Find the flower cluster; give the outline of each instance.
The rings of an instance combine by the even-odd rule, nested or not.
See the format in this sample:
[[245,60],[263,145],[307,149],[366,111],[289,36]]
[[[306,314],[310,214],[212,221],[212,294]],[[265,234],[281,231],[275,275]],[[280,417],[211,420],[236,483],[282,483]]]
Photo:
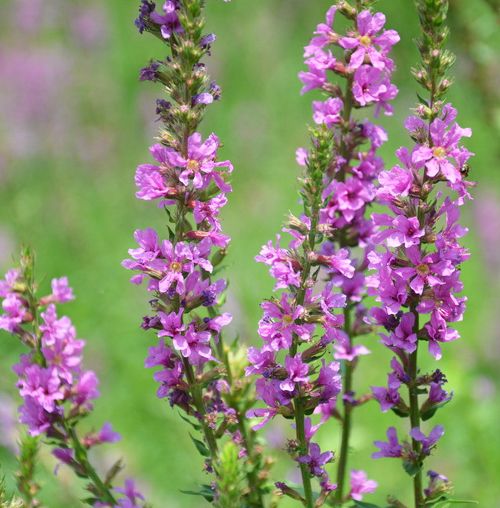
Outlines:
[[30,350],[28,354],[24,354],[13,368],[18,378],[17,387],[24,402],[19,409],[20,422],[26,425],[31,436],[43,435],[54,444],[53,455],[61,462],[71,467],[79,477],[89,478],[93,506],[104,506],[138,507],[144,504],[138,500],[133,502],[126,491],[112,488],[112,481],[120,469],[115,464],[103,481],[97,474],[89,462],[87,455],[89,449],[101,444],[117,442],[120,438],[108,422],[98,431],[88,433],[81,438],[77,433],[76,426],[80,420],[91,412],[94,400],[99,396],[98,379],[95,373],[82,367],[82,355],[85,342],[77,337],[75,328],[67,316],[58,317],[56,305],[72,300],[74,296],[66,278],[52,279],[52,293],[39,299],[35,295],[36,287],[32,277],[33,269],[33,258],[27,251],[22,258],[21,268],[8,271],[4,279],[0,281],[0,296],[4,313],[0,317],[0,328],[18,337]]
[[[377,196],[374,182],[384,165],[376,151],[387,138],[385,130],[367,120],[359,121],[352,116],[353,110],[372,105],[390,115],[392,110],[388,102],[397,95],[397,88],[390,82],[394,64],[389,57],[390,49],[400,38],[394,30],[382,30],[386,18],[380,13],[373,14],[369,9],[346,11],[346,6],[336,5],[327,10],[326,23],[319,24],[304,54],[308,71],[299,73],[303,85],[302,93],[319,88],[326,96],[325,101],[313,101],[313,120],[317,126],[312,131],[312,148],[308,151],[302,148],[297,151],[297,160],[305,169],[301,187],[305,213],[299,218],[292,216],[283,232],[292,236],[288,249],[268,243],[256,259],[268,265],[277,289],[285,289],[281,297],[262,304],[264,315],[259,325],[259,333],[265,345],[259,350],[251,349],[249,357],[252,365],[247,372],[263,376],[257,381],[258,396],[267,404],[266,408],[254,410],[251,415],[264,417],[262,424],[277,414],[295,418],[299,447],[296,455],[301,466],[308,507],[307,491],[308,475],[319,477],[323,502],[335,487],[328,479],[323,466],[334,457],[331,452],[321,453],[317,444],[311,442],[314,431],[332,415],[340,415],[337,409],[337,395],[342,391],[338,360],[346,363],[348,374],[345,380],[342,404],[347,412],[361,403],[352,390],[352,372],[359,356],[370,353],[365,346],[353,343],[353,338],[370,331],[364,320],[367,311],[361,303],[366,294],[365,271],[367,267],[366,257],[372,248],[373,226],[366,216],[367,209]],[[365,473],[357,471],[351,474],[354,483],[348,498],[360,500],[363,493],[374,491],[374,481],[366,485],[360,480]],[[335,16],[339,13],[355,21],[353,27],[344,37],[334,31]],[[299,436],[303,410],[321,414],[320,423],[313,426],[306,420],[311,431]],[[337,495],[339,500],[345,499],[343,493],[347,448],[345,444],[340,456]],[[345,91],[330,81],[328,72],[346,80]],[[320,360],[333,343],[335,361]],[[316,289],[322,277],[326,282],[320,290]],[[281,490],[288,495],[292,493],[281,485]],[[360,247],[361,254],[357,256],[354,247]]]
[[[215,276],[230,240],[222,231],[219,215],[227,200],[231,187],[227,180],[233,169],[231,162],[219,159],[220,139],[213,133],[204,139],[197,129],[206,107],[220,97],[220,88],[209,80],[205,65],[201,62],[215,40],[215,34],[204,35],[203,1],[198,0],[183,1],[167,0],[163,6],[163,14],[157,14],[153,2],[143,1],[136,24],[140,32],[147,31],[157,36],[169,47],[171,55],[162,61],[156,60],[141,70],[140,79],[163,83],[169,94],[169,100],[157,100],[157,112],[163,124],[159,143],[152,146],[150,150],[155,163],[138,165],[135,177],[138,199],[157,202],[166,212],[170,222],[168,239],[161,239],[156,231],[150,228],[134,232],[138,247],[129,250],[130,258],[122,262],[125,268],[138,272],[131,280],[137,284],[144,282],[153,296],[150,302],[153,314],[144,318],[142,328],[156,332],[158,344],[150,348],[145,364],[149,368],[157,368],[154,378],[159,384],[158,397],[167,398],[172,406],[177,406],[196,419],[195,427],[201,428],[205,443],[200,442],[210,471],[215,468],[219,453],[218,440],[226,435],[240,447],[240,457],[249,457],[248,480],[250,484],[248,499],[252,506],[259,506],[261,480],[257,480],[256,471],[261,467],[260,458],[255,456],[240,406],[247,405],[242,399],[248,390],[244,381],[237,388],[232,385],[233,376],[243,371],[243,365],[223,343],[221,331],[231,322],[231,315],[220,309],[227,282]],[[212,495],[218,496],[216,488]]]
[[[414,477],[416,499],[420,504],[432,500],[422,490],[420,471],[424,460],[443,433],[442,426],[435,426],[427,438],[420,428],[420,421],[430,419],[436,411],[451,399],[452,394],[445,391],[446,376],[438,369],[428,374],[421,373],[417,364],[417,353],[420,343],[426,342],[431,356],[438,361],[442,357],[442,345],[460,338],[452,324],[463,319],[466,297],[459,295],[463,287],[460,277],[461,264],[469,258],[469,253],[459,242],[468,230],[459,224],[460,207],[469,196],[468,161],[472,154],[461,144],[462,138],[471,136],[471,129],[463,129],[456,122],[457,110],[440,100],[449,85],[443,74],[453,59],[443,49],[442,19],[446,12],[445,2],[437,2],[440,6],[436,12],[428,9],[423,2],[420,6],[421,21],[426,28],[420,46],[424,66],[416,72],[416,78],[430,91],[430,102],[423,101],[416,109],[416,115],[408,118],[405,125],[415,145],[410,149],[401,148],[396,152],[401,163],[379,175],[378,200],[388,208],[388,212],[374,215],[373,221],[377,231],[373,239],[383,248],[369,254],[370,269],[376,270],[370,280],[371,291],[381,306],[372,310],[371,319],[387,331],[381,334],[382,342],[394,355],[386,387],[373,387],[373,393],[384,411],[391,409],[400,416],[409,418],[411,443],[399,444],[394,427],[388,430],[389,443],[376,443],[380,450],[373,457],[402,457],[405,469]],[[455,199],[446,196],[439,187],[442,182],[457,195]],[[409,397],[406,401],[400,391],[404,385],[408,388]],[[426,399],[421,403],[419,399],[423,394]]]

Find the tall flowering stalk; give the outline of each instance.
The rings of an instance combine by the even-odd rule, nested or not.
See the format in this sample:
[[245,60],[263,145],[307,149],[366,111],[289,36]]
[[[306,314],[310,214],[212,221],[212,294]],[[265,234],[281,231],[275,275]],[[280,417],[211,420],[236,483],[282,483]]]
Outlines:
[[[231,162],[218,160],[219,138],[213,133],[204,139],[198,128],[207,106],[220,98],[220,88],[210,80],[202,60],[215,40],[215,34],[204,35],[204,0],[167,0],[163,5],[163,13],[158,13],[153,2],[143,0],[136,24],[140,32],[147,31],[159,38],[169,49],[170,54],[164,61],[154,60],[141,71],[140,79],[161,83],[170,98],[157,100],[157,112],[163,125],[159,140],[150,150],[156,163],[139,165],[136,172],[137,198],[148,201],[157,200],[158,206],[164,209],[169,222],[167,227],[168,239],[162,239],[154,229],[137,230],[134,235],[139,247],[129,250],[130,258],[123,262],[125,268],[140,272],[131,279],[135,283],[147,282],[147,289],[154,295],[150,302],[153,315],[144,317],[142,328],[154,331],[158,337],[158,344],[151,348],[145,366],[160,368],[153,376],[159,382],[158,397],[165,398],[195,420],[186,419],[203,436],[203,441],[194,439],[197,449],[206,458],[206,470],[215,472],[215,483],[204,486],[200,493],[208,500],[223,507],[238,494],[242,506],[262,507],[266,466],[256,445],[254,434],[248,430],[244,415],[252,403],[250,382],[244,378],[245,357],[223,345],[222,329],[231,322],[231,315],[220,310],[227,281],[216,277],[230,240],[222,231],[218,216],[231,190],[227,180],[233,169]],[[246,476],[246,486],[236,492],[226,492],[230,486],[227,477],[229,466],[239,468]],[[244,461],[233,461],[232,447],[219,442],[225,435],[238,446],[239,455]]]
[[79,422],[92,411],[94,401],[98,396],[98,378],[94,372],[82,369],[83,340],[77,338],[75,329],[68,316],[58,317],[56,305],[70,301],[74,296],[66,278],[52,279],[52,293],[38,298],[34,272],[34,259],[30,250],[24,250],[19,269],[10,270],[0,282],[0,296],[4,313],[0,317],[0,328],[16,336],[28,349],[28,353],[21,356],[20,362],[12,368],[18,377],[17,385],[24,404],[19,408],[20,422],[26,426],[31,437],[22,439],[19,461],[18,488],[28,508],[41,506],[37,498],[39,488],[34,479],[34,470],[38,445],[37,436],[44,437],[53,448],[52,454],[62,463],[71,467],[77,476],[88,481],[87,489],[91,495],[83,501],[88,505],[96,507],[144,507],[143,496],[137,492],[131,480],[127,480],[124,488],[113,488],[113,481],[122,468],[120,461],[112,466],[104,476],[98,473],[89,458],[89,451],[100,444],[115,442],[121,438],[107,422],[100,430],[83,435],[79,430]]
[[[377,484],[368,479],[363,471],[351,471],[351,489],[345,493],[348,454],[353,409],[369,399],[365,396],[357,398],[353,390],[353,375],[359,357],[370,352],[354,339],[371,331],[364,321],[367,312],[363,304],[366,294],[365,271],[367,267],[366,256],[373,247],[371,221],[366,218],[367,209],[376,197],[374,181],[384,165],[376,151],[388,137],[382,128],[368,121],[355,119],[354,110],[376,105],[376,114],[382,110],[387,114],[393,112],[389,103],[396,95],[398,90],[390,81],[394,65],[388,54],[400,36],[393,30],[384,30],[385,18],[382,13],[372,13],[368,6],[373,2],[358,2],[357,9],[342,1],[328,9],[325,23],[319,24],[304,54],[309,71],[299,73],[304,92],[320,89],[326,100],[313,102],[313,120],[317,126],[311,129],[311,149],[298,149],[297,160],[304,168],[300,192],[304,208],[300,218],[291,216],[284,233],[292,235],[287,249],[268,243],[256,259],[270,266],[270,273],[276,281],[275,290],[284,289],[280,297],[262,303],[264,313],[258,332],[265,343],[260,350],[252,349],[249,356],[252,366],[248,372],[258,374],[257,393],[268,407],[251,411],[252,415],[265,417],[258,427],[277,414],[295,419],[296,441],[290,442],[290,453],[301,469],[304,496],[282,483],[277,484],[283,493],[300,501],[307,507],[323,505],[327,499],[339,505],[350,499],[361,500],[364,493],[373,492]],[[333,452],[322,452],[312,438],[319,427],[332,416],[342,421],[342,436],[336,485],[331,483],[324,466],[333,459]],[[341,35],[334,31],[335,17],[339,12],[354,24],[346,34]],[[312,494],[311,477],[319,479],[321,491],[318,495]],[[306,415],[319,414],[319,422],[314,425]],[[344,81],[344,87],[329,80],[331,75]],[[335,361],[329,361],[331,343]],[[340,393],[343,397],[337,409],[337,397]],[[336,489],[335,499],[329,495]]]
[[[470,255],[458,241],[467,231],[459,222],[461,205],[469,198],[468,160],[472,154],[460,144],[461,138],[471,136],[471,129],[462,129],[455,121],[457,111],[443,100],[451,82],[445,73],[455,58],[443,47],[448,31],[445,25],[448,4],[447,0],[416,0],[423,36],[417,41],[422,63],[414,71],[415,78],[429,94],[427,98],[421,98],[415,115],[407,119],[405,126],[415,144],[411,149],[401,148],[396,152],[402,163],[381,174],[378,195],[389,209],[387,213],[376,215],[373,220],[380,230],[377,239],[384,249],[370,256],[370,266],[377,271],[372,280],[374,293],[383,306],[373,311],[374,319],[388,331],[382,335],[382,341],[394,354],[386,387],[375,387],[374,392],[384,412],[391,409],[398,415],[410,419],[409,439],[400,443],[394,426],[387,431],[388,442],[375,442],[380,450],[374,454],[374,458],[387,457],[402,458],[404,467],[414,480],[414,507],[419,508],[429,506],[443,498],[450,488],[448,480],[439,474],[429,470],[429,485],[424,490],[422,474],[425,459],[430,455],[445,430],[440,424],[427,431],[422,430],[422,422],[431,419],[438,409],[448,402],[452,395],[445,390],[446,376],[438,369],[428,373],[421,372],[417,358],[423,344],[427,342],[429,354],[437,361],[442,357],[442,345],[459,338],[459,333],[450,324],[462,320],[466,298],[457,294],[461,292],[460,266]],[[453,199],[442,192],[445,185],[454,192]],[[407,386],[408,394],[406,400],[400,391],[403,386]]]

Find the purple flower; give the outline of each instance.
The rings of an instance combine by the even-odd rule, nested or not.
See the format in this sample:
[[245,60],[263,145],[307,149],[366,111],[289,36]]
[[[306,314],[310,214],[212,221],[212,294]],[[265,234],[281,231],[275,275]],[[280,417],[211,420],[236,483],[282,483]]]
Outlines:
[[307,330],[301,325],[295,324],[305,311],[302,306],[293,307],[289,300],[289,295],[283,292],[279,305],[272,301],[262,303],[261,306],[264,311],[264,315],[259,324],[259,335],[274,348],[283,349],[287,349],[291,343],[293,333],[298,334],[307,340],[310,335]]
[[374,193],[371,187],[366,185],[356,178],[351,178],[344,182],[335,182],[335,199],[339,210],[342,214],[347,222],[352,221],[357,213],[368,203],[372,201],[374,197]]
[[197,331],[194,325],[190,324],[185,332],[177,334],[173,339],[174,348],[181,353],[183,357],[188,358],[191,364],[196,365],[200,365],[214,359],[212,353],[210,345],[211,333],[207,331]]
[[332,6],[326,13],[326,23],[319,23],[314,33],[315,37],[312,38],[309,45],[305,47],[304,57],[309,57],[314,55],[318,49],[322,49],[333,42],[338,38],[333,30],[334,19],[337,8],[336,6]]
[[399,442],[396,429],[394,427],[390,427],[387,431],[388,442],[379,441],[375,441],[375,445],[379,448],[379,451],[372,454],[372,458],[376,459],[385,457],[390,458],[392,457],[397,458],[402,456],[402,448]]
[[382,342],[387,346],[393,349],[393,348],[400,349],[408,353],[412,353],[416,350],[417,344],[417,336],[414,330],[415,316],[411,311],[410,313],[406,313],[402,316],[399,324],[392,333],[388,336],[382,334]]
[[188,244],[183,242],[179,242],[174,245],[169,240],[163,240],[161,247],[161,252],[164,263],[163,276],[158,284],[158,290],[163,293],[167,293],[170,288],[175,285],[177,294],[182,294],[185,289],[185,278],[184,273],[193,271],[195,265],[198,265],[208,272],[212,272],[212,265],[204,255],[208,254],[210,245],[201,243],[196,247],[192,247]]
[[308,68],[308,72],[299,72],[299,78],[304,85],[301,91],[302,94],[314,89],[321,89],[327,81],[326,72],[329,69],[333,69],[337,61],[330,51],[324,51],[317,47],[306,61]]
[[75,388],[74,401],[78,406],[82,406],[86,409],[90,410],[92,406],[90,401],[98,397],[99,393],[97,388],[99,383],[98,379],[95,373],[91,371],[85,371],[82,375],[77,384]]
[[161,327],[160,331],[158,333],[158,337],[162,337],[166,336],[173,337],[179,333],[185,330],[186,326],[183,322],[183,311],[182,309],[177,312],[172,312],[168,315],[160,310],[158,313],[158,317],[160,321]]
[[385,108],[387,114],[392,114],[392,107],[387,103],[396,97],[398,90],[396,86],[390,83],[387,73],[369,65],[362,65],[355,71],[352,91],[355,99],[362,107],[373,103],[377,103],[379,107]]
[[152,61],[149,65],[145,67],[140,70],[140,80],[143,81],[156,81],[157,77],[158,70],[160,66],[160,62],[156,61]]
[[352,262],[349,258],[349,251],[346,249],[339,249],[336,254],[329,255],[325,255],[321,254],[317,258],[320,263],[325,265],[329,267],[332,271],[337,272],[348,278],[352,278],[354,275],[355,269]]
[[300,355],[293,357],[287,356],[285,360],[285,368],[288,376],[285,380],[280,383],[280,388],[285,391],[293,392],[295,389],[297,384],[307,383],[309,380],[308,376],[309,368],[307,364],[303,363]]
[[323,361],[316,382],[317,387],[321,388],[319,395],[319,399],[322,403],[326,403],[336,399],[337,395],[341,392],[342,386],[342,378],[340,374],[340,364],[337,362],[331,362],[327,364]]
[[317,101],[313,101],[313,112],[314,110],[313,118],[316,124],[325,124],[329,129],[335,124],[341,122],[341,112],[344,104],[340,98],[328,98],[325,102]]
[[418,295],[422,295],[425,286],[428,285],[430,287],[446,284],[445,277],[452,275],[455,269],[449,261],[440,259],[437,253],[424,255],[417,246],[413,246],[406,249],[406,255],[413,266],[397,268],[396,272],[403,277],[404,280],[409,281],[410,288]]
[[214,98],[212,94],[207,92],[204,92],[193,97],[193,105],[198,105],[202,104],[206,105],[210,104],[214,102]]
[[459,335],[457,331],[447,326],[445,319],[441,316],[439,312],[432,312],[430,320],[425,326],[428,336],[430,354],[437,360],[441,359],[442,354],[441,350],[440,343],[453,341],[459,338]]
[[397,215],[394,219],[386,214],[373,214],[374,224],[378,226],[386,226],[388,228],[375,235],[374,240],[377,243],[385,242],[387,246],[393,248],[403,245],[407,248],[415,245],[419,245],[426,232],[421,227],[417,217],[412,217],[408,218],[403,215]]
[[4,299],[2,303],[2,307],[5,313],[0,316],[0,328],[8,332],[13,333],[18,329],[18,327],[22,322],[27,310],[24,302],[20,297],[15,294],[8,294]]
[[436,425],[431,431],[427,437],[418,427],[413,428],[410,432],[411,437],[417,441],[420,442],[422,447],[421,452],[424,455],[430,455],[430,453],[435,446],[438,440],[442,437],[444,433],[444,428],[440,425]]
[[359,470],[352,470],[350,476],[350,483],[351,489],[349,494],[350,498],[357,501],[361,501],[363,499],[363,495],[366,494],[373,493],[376,489],[378,485],[376,481],[368,479],[366,472]]
[[326,474],[324,466],[332,460],[334,456],[333,452],[329,451],[322,453],[318,444],[314,443],[310,443],[309,448],[309,453],[306,455],[298,457],[297,461],[308,466],[310,471],[313,476],[321,477]]
[[[160,252],[160,247],[156,231],[151,228],[148,228],[144,230],[135,230],[134,237],[139,246],[137,249],[129,249],[128,253],[132,258],[140,263],[147,263],[156,259]],[[136,263],[127,261],[123,263],[128,268],[139,265]]]
[[[72,449],[68,448],[56,448],[52,450],[52,455],[57,458],[60,462],[65,464],[70,465],[74,463],[74,452]],[[58,466],[57,466],[55,472],[54,470],[55,475],[57,472]]]
[[24,404],[19,409],[19,422],[27,425],[30,435],[37,436],[48,431],[52,425],[53,415],[44,410],[37,401],[29,396],[24,398]]
[[140,506],[140,501],[144,500],[144,496],[136,489],[134,481],[129,478],[125,480],[124,488],[116,488],[115,490],[119,493],[123,494],[125,497],[118,500],[118,506],[121,508],[135,508]]
[[227,172],[231,173],[233,169],[232,164],[228,161],[215,162],[220,139],[213,133],[204,141],[199,133],[194,133],[188,138],[187,153],[187,158],[183,157],[180,153],[171,148],[162,147],[157,145],[159,152],[158,156],[166,164],[172,168],[180,168],[181,172],[178,176],[180,182],[187,186],[192,183],[193,187],[197,189],[206,188],[212,179],[222,192],[231,192],[231,187],[224,180],[218,168],[226,168]]
[[400,400],[399,390],[389,387],[390,388],[382,387],[371,387],[372,391],[375,398],[380,404],[382,412],[386,412],[390,409],[399,404]]
[[[465,163],[472,154],[465,149],[459,146],[461,137],[471,137],[471,129],[463,129],[453,122],[456,115],[456,110],[449,105],[443,108],[444,118],[436,118],[431,124],[429,132],[432,143],[431,147],[424,145],[417,145],[412,155],[412,159],[415,164],[419,166],[425,165],[428,176],[434,177],[440,173],[452,184],[462,180],[461,169]],[[455,165],[449,160],[454,159]]]
[[350,343],[349,339],[345,333],[339,332],[337,340],[333,347],[335,351],[334,356],[335,360],[345,360],[351,362],[359,356],[366,355],[370,354],[370,351],[364,346],[359,344],[355,345]]
[[50,413],[56,411],[56,402],[64,399],[64,394],[61,389],[61,381],[55,368],[43,368],[35,364],[29,365],[18,364],[13,369],[20,378],[18,382],[19,393],[23,397],[29,397],[36,402],[46,411]]
[[120,434],[114,431],[110,422],[105,422],[102,427],[98,434],[98,439],[99,443],[111,443],[118,442],[121,438]]
[[[384,30],[379,36],[378,33],[383,27],[385,23],[385,16],[381,13],[377,13],[373,15],[367,9],[357,15],[357,21],[358,35],[349,37],[341,37],[339,41],[340,46],[349,50],[354,50],[350,58],[349,64],[350,68],[355,69],[360,68],[366,57],[376,69],[380,69],[391,68],[392,63],[386,56],[392,46],[399,41],[399,35],[393,30]],[[377,50],[375,46],[380,47]]]
[[451,486],[449,481],[447,477],[434,471],[430,470],[426,473],[429,478],[429,482],[428,487],[424,489],[424,494],[429,498],[434,498],[437,494],[441,494],[449,491]]
[[68,277],[64,277],[57,279],[52,279],[51,285],[52,289],[52,295],[55,302],[60,303],[64,303],[72,300],[75,298],[71,287],[69,287],[68,281]]
[[453,394],[454,393],[448,394],[442,387],[440,383],[432,382],[429,387],[428,402],[432,405],[440,404],[446,401],[450,401]]
[[12,269],[7,271],[3,279],[0,280],[0,298],[5,298],[11,294],[14,288],[20,277],[20,272],[16,269]]
[[149,17],[151,21],[159,25],[163,38],[168,39],[175,33],[181,33],[184,31],[178,17],[179,1],[177,0],[166,0],[163,6],[164,15],[161,15],[155,12],[150,12]]
[[205,201],[196,201],[194,208],[194,219],[197,224],[206,223],[215,231],[221,231],[221,226],[218,220],[219,211],[227,204],[227,197],[222,193],[209,200]]
[[276,352],[264,346],[261,350],[253,347],[248,347],[248,359],[250,366],[246,368],[246,375],[259,374],[263,374],[277,365],[275,359]]
[[141,4],[139,8],[139,17],[135,20],[135,24],[138,29],[140,33],[143,33],[146,28],[146,23],[149,18],[150,14],[154,12],[155,8],[155,3],[149,0],[141,0]]
[[[258,396],[268,407],[263,408],[252,409],[246,412],[247,417],[264,418],[261,422],[252,427],[253,430],[259,430],[280,412],[284,406],[288,406],[290,401],[290,392],[283,392],[279,387],[279,381],[275,380],[270,380],[262,378],[258,378],[256,382],[256,391]],[[293,409],[290,408],[290,415],[293,414]]]

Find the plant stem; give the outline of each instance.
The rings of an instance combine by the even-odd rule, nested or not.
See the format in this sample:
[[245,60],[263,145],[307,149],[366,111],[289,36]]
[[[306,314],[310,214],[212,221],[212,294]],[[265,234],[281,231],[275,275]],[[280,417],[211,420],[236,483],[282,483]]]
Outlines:
[[[352,382],[354,367],[352,362],[346,361],[345,363],[343,396],[343,409],[341,445],[337,474],[337,487],[335,495],[335,505],[341,505],[343,501],[343,496],[347,466],[349,449],[349,445],[352,423],[352,411],[353,407],[348,398],[352,390]],[[344,329],[348,337],[350,344],[352,344],[351,334],[350,313],[350,309],[347,305],[344,311]]]
[[[408,374],[410,378],[408,386],[409,392],[410,420],[411,428],[420,428],[420,411],[418,397],[417,375],[418,373],[418,340],[414,352],[410,354],[409,359]],[[413,478],[414,490],[414,496],[415,508],[424,508],[424,503],[422,485],[422,474],[420,468]],[[420,456],[421,447],[420,442],[412,438],[412,448],[416,456]],[[419,314],[413,309],[411,309],[415,317],[415,325],[414,327],[415,333],[418,333],[419,325]]]
[[201,390],[196,380],[192,366],[187,359],[183,357],[183,363],[191,391],[191,395],[193,399],[193,402],[198,412],[204,435],[213,461],[217,458],[218,448],[215,436],[213,430],[208,425],[205,420],[206,410],[203,400]]
[[101,497],[100,501],[108,502],[112,506],[116,506],[116,501],[110,489],[102,480],[89,461],[87,451],[80,441],[74,428],[66,424],[65,425],[67,430],[71,439],[71,440],[75,454],[75,458],[82,467],[89,478],[96,488],[97,491]]
[[[304,425],[305,421],[304,410],[301,397],[295,399],[295,410],[296,434],[299,447],[299,452],[301,456],[307,454],[308,450],[308,446],[305,434],[305,427]],[[300,463],[300,467],[304,491],[305,502],[304,506],[307,508],[314,508],[314,501],[312,492],[310,472],[309,472],[307,464]]]
[[[337,474],[337,487],[334,500],[335,505],[341,505],[343,501],[343,494],[347,469],[349,445],[352,423],[352,405],[345,398],[352,390],[354,365],[350,361],[345,361],[344,365],[343,402],[343,410],[341,445]],[[353,74],[347,78],[344,96],[344,109],[343,114],[344,128],[344,134],[348,132],[350,123],[353,104],[352,83],[353,85]],[[342,135],[340,150],[341,154],[344,158],[345,162],[342,169],[339,173],[339,180],[344,182],[351,158],[351,155]],[[352,346],[350,315],[350,309],[347,302],[344,312],[344,331],[348,338],[350,345]],[[345,228],[341,232],[339,240],[340,247],[344,247],[346,242],[346,237]]]
[[[259,508],[264,506],[261,489],[259,488],[257,475],[252,463],[255,458],[253,447],[253,439],[250,439],[247,427],[247,421],[242,414],[239,406],[235,401],[231,401],[230,406],[235,410],[238,423],[238,427],[242,437],[243,444],[247,452],[249,465],[249,469],[246,474],[249,488],[249,495],[251,506]],[[218,357],[223,363],[226,369],[227,380],[232,392],[233,384],[233,376],[230,362],[224,347],[223,335],[220,333],[216,349]],[[211,318],[216,317],[216,313],[213,307],[209,307],[208,312]]]

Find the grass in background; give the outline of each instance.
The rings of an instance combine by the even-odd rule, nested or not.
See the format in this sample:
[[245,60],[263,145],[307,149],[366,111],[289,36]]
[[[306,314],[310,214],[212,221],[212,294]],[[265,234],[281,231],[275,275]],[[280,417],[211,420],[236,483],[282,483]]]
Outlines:
[[[96,370],[101,379],[101,397],[88,426],[110,420],[125,439],[107,456],[103,447],[99,459],[107,462],[123,454],[129,474],[137,476],[155,507],[195,508],[203,501],[179,493],[204,478],[184,424],[166,402],[156,400],[152,372],[142,368],[146,350],[153,342],[153,336],[138,329],[143,314],[147,312],[146,293],[129,284],[129,274],[120,267],[135,229],[152,226],[164,231],[162,212],[134,199],[134,166],[149,159],[148,148],[155,130],[154,107],[158,86],[138,83],[138,71],[152,56],[161,56],[161,45],[147,37],[140,37],[132,24],[137,8],[135,1],[109,0],[106,4],[106,43],[93,51],[69,46],[69,56],[76,73],[70,96],[60,100],[56,107],[73,111],[81,120],[81,133],[93,128],[104,147],[101,155],[86,159],[86,142],[77,153],[57,156],[42,152],[32,158],[11,158],[3,169],[0,192],[0,222],[16,243],[30,243],[38,252],[38,274],[48,282],[52,276],[68,275],[78,299],[65,307],[87,344],[86,365]],[[302,67],[302,48],[331,2],[298,0],[234,0],[231,4],[208,0],[208,29],[218,34],[208,66],[223,90],[222,102],[211,108],[203,127],[205,133],[216,131],[225,145],[221,156],[234,162],[233,194],[224,216],[224,228],[233,237],[227,267],[235,319],[244,328],[243,339],[254,342],[260,301],[271,294],[272,283],[265,269],[252,261],[262,244],[275,236],[287,211],[297,209],[295,148],[307,143],[305,123],[310,121],[311,96],[301,97],[297,73]],[[499,418],[497,365],[500,357],[495,328],[487,324],[495,318],[499,282],[486,271],[481,246],[471,210],[467,208],[465,221],[472,231],[466,241],[474,256],[463,268],[470,308],[460,328],[462,340],[446,347],[441,367],[447,374],[456,399],[439,414],[436,423],[443,423],[447,431],[431,467],[446,474],[456,483],[457,497],[478,499],[483,507],[500,507],[497,472],[500,468],[500,443],[496,437]],[[467,57],[459,54],[450,98],[459,111],[459,124],[473,127],[474,136],[467,146],[478,155],[472,160],[472,179],[500,194],[499,178],[494,170],[497,155],[492,149],[498,141],[484,111],[484,97],[471,79]],[[384,121],[391,138],[383,153],[388,166],[395,161],[394,149],[409,142],[401,124],[415,102],[416,84],[410,79],[410,68],[418,56],[413,44],[418,22],[410,2],[380,1],[378,7],[388,15],[388,26],[399,31],[403,39],[394,52],[399,67],[394,79],[400,90],[392,120]],[[385,491],[407,497],[410,482],[396,461],[373,462],[365,460],[373,450],[372,441],[383,437],[387,426],[396,422],[392,414],[381,414],[375,403],[357,411],[351,467],[364,467],[380,484],[379,493],[366,500],[382,502]],[[61,469],[62,488],[50,478],[54,460],[45,455],[44,503],[51,508],[79,506],[75,482]],[[375,355],[362,362],[357,381],[360,392],[382,381],[390,358],[373,335],[369,345]],[[9,370],[21,349],[4,333],[0,390],[11,393],[16,378]],[[333,421],[321,434],[322,445],[338,450],[339,428]],[[492,18],[479,0],[473,14],[487,31]],[[67,32],[52,30],[44,43],[67,46]],[[2,449],[0,461],[9,480],[14,466],[10,453]],[[461,53],[460,32],[455,30],[450,44]],[[10,49],[8,36],[2,34],[2,53]],[[4,130],[11,119],[0,118]]]

